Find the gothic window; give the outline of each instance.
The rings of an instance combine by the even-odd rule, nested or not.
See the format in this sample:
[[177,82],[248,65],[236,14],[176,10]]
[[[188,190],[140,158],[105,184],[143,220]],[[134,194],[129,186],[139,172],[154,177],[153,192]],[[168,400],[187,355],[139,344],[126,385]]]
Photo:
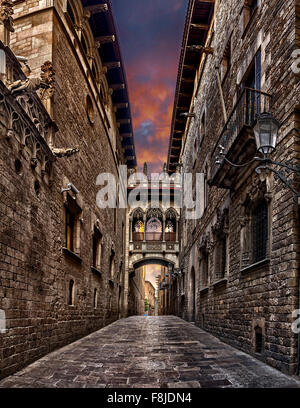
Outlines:
[[151,241],[157,241],[162,240],[162,223],[160,219],[155,217],[151,217],[147,222],[146,229],[146,240]]
[[167,241],[171,241],[175,242],[176,240],[176,224],[177,222],[176,218],[176,214],[174,210],[173,209],[169,209],[168,211],[167,209],[165,216],[166,216],[165,227],[165,240]]
[[266,259],[267,255],[268,230],[268,206],[265,200],[262,200],[255,206],[252,215],[252,229],[253,251],[253,263],[255,263]]
[[72,278],[69,283],[68,300],[68,304],[69,306],[73,306],[74,304],[75,286],[74,281]]
[[172,221],[170,220],[169,219],[166,223],[166,226],[165,231],[169,233],[170,232],[174,232],[174,225]]
[[151,241],[162,241],[163,221],[162,213],[159,209],[155,208],[151,208],[147,213],[146,234],[146,240]]
[[143,221],[140,220],[136,222],[134,228],[135,232],[144,232],[144,225]]
[[143,241],[144,239],[144,215],[143,211],[139,208],[133,213],[132,222],[132,227],[133,241]]

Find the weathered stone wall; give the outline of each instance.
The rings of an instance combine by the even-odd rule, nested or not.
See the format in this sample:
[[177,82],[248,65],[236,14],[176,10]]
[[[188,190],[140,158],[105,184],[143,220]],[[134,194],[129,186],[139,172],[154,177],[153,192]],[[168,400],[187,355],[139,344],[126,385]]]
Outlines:
[[128,312],[129,316],[140,315],[144,315],[145,309],[145,275],[144,268],[146,267],[137,268],[134,272],[134,276],[129,276],[129,285],[128,308]]
[[[57,348],[108,324],[118,318],[125,307],[123,296],[124,280],[124,260],[123,255],[126,218],[125,210],[117,210],[114,229],[114,209],[100,210],[96,204],[97,185],[96,180],[98,174],[104,172],[113,173],[118,179],[117,166],[117,153],[120,163],[124,162],[120,141],[113,148],[111,134],[117,134],[115,121],[110,121],[110,130],[94,99],[90,81],[79,63],[77,53],[61,23],[51,8],[16,21],[16,35],[12,42],[12,47],[16,54],[28,57],[34,73],[39,76],[38,67],[47,60],[52,61],[56,75],[56,88],[49,111],[59,130],[53,141],[54,147],[80,147],[80,153],[71,157],[57,159],[53,166],[52,184],[46,184],[39,173],[30,166],[30,161],[20,146],[1,136],[0,163],[1,214],[0,257],[0,308],[6,312],[7,332],[0,335],[0,377],[4,377],[52,350]],[[65,215],[64,196],[60,190],[69,182],[73,183],[79,191],[77,199],[82,209],[80,224],[80,258],[68,256],[62,249],[65,245]],[[91,270],[92,260],[92,236],[96,220],[102,235],[101,275]],[[86,110],[86,95],[91,97],[95,111],[94,123],[90,122]],[[74,305],[68,306],[69,283],[71,279],[75,282]],[[112,249],[115,254],[114,277],[110,276],[110,259]],[[22,165],[22,170],[16,173],[14,161],[18,158]],[[33,185],[37,179],[40,183],[40,190],[37,195]],[[94,305],[94,289],[98,290],[98,304]],[[26,2],[26,7],[22,12],[29,11],[30,2]],[[114,117],[109,110],[106,115]]]
[[[193,287],[192,267],[195,271],[196,323],[228,342],[264,360],[271,365],[283,371],[295,373],[297,359],[297,336],[291,331],[292,311],[298,308],[299,230],[298,207],[293,201],[292,194],[270,174],[267,178],[270,220],[269,252],[270,262],[241,273],[241,222],[244,216],[242,201],[249,189],[259,190],[258,178],[253,168],[249,168],[231,190],[209,187],[208,207],[194,229],[193,221],[187,221],[187,233],[184,232],[185,219],[181,220],[181,232],[183,251],[181,260],[185,273],[185,302],[180,311],[188,319],[192,319]],[[227,113],[231,112],[237,97],[237,88],[245,74],[256,52],[260,47],[262,55],[262,90],[272,94],[272,113],[282,124],[279,135],[278,147],[272,158],[282,160],[293,159],[298,161],[299,143],[299,124],[296,120],[296,111],[299,106],[299,81],[290,68],[293,61],[292,52],[295,48],[295,1],[261,1],[245,33],[241,28],[240,15],[243,1],[227,1],[219,4],[215,21],[215,32],[212,44],[215,50],[213,56],[207,56],[195,103],[196,119],[192,120],[188,132],[183,159],[184,172],[192,171],[192,160],[194,140],[198,131],[200,114],[206,106],[206,136],[201,145],[194,172],[202,172],[207,159],[211,169],[213,165],[211,155],[224,125],[219,92],[216,79],[215,66],[221,59],[230,34],[232,35],[231,59],[230,71],[222,84]],[[217,211],[229,207],[227,282],[220,286],[215,286],[214,270],[215,264],[213,239],[209,246],[209,278],[207,288],[202,287],[199,254],[200,242],[208,232],[212,238],[212,226],[217,222]],[[254,349],[253,330],[256,325],[261,327],[264,337],[264,351],[258,355]],[[186,233],[187,243],[182,239]]]

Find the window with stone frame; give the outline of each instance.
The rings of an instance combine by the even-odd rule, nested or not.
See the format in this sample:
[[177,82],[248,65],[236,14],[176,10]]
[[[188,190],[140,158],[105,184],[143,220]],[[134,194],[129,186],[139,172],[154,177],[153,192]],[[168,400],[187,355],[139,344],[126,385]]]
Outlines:
[[252,19],[258,8],[259,4],[259,0],[244,0],[244,2],[241,13],[241,31],[243,35],[244,35]]
[[217,281],[225,278],[226,277],[227,265],[227,235],[225,234],[219,234],[217,238],[217,241],[215,247],[215,258],[214,267],[215,280]]
[[202,248],[200,252],[200,258],[199,256],[200,264],[200,280],[201,288],[204,288],[208,286],[209,282],[209,255],[208,251],[204,248]]
[[223,210],[217,210],[217,219],[215,223],[212,228],[214,249],[213,255],[214,259],[214,280],[217,281],[226,278],[228,266],[229,262],[228,263],[229,231],[229,218],[228,216],[229,212],[227,208]]
[[268,231],[268,205],[265,200],[261,200],[255,205],[252,211],[252,229],[253,263],[259,262],[267,258]]
[[258,186],[258,192],[253,196],[247,195],[242,207],[244,212],[241,216],[241,269],[243,269],[254,264],[261,262],[269,258],[269,247],[270,227],[269,222],[270,200],[269,193],[264,192],[264,186]]
[[102,244],[102,235],[98,228],[96,227],[94,227],[94,232],[92,237],[93,249],[93,258],[92,265],[94,269],[100,270],[101,268]]
[[67,194],[67,200],[65,204],[65,246],[67,250],[74,253],[78,255],[80,254],[80,217],[82,210],[77,204],[73,197]]

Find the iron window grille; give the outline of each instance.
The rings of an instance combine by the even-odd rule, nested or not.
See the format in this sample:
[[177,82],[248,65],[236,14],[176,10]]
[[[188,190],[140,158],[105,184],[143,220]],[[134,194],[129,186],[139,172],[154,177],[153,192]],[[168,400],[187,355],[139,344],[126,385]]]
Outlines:
[[267,255],[268,230],[268,206],[265,201],[261,201],[255,208],[253,212],[253,259],[254,263],[256,263],[266,259]]

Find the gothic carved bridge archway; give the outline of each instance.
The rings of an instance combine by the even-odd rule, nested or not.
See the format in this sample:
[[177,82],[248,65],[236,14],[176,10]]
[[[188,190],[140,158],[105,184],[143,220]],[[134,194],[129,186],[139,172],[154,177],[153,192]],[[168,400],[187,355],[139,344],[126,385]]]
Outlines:
[[179,219],[179,213],[173,208],[169,208],[165,210],[161,208],[153,208],[145,209],[137,208],[130,214],[129,221],[130,232],[129,249],[129,271],[131,272],[140,267],[149,264],[156,264],[166,266],[170,263],[175,268],[179,267],[178,257],[179,253],[178,225]]

